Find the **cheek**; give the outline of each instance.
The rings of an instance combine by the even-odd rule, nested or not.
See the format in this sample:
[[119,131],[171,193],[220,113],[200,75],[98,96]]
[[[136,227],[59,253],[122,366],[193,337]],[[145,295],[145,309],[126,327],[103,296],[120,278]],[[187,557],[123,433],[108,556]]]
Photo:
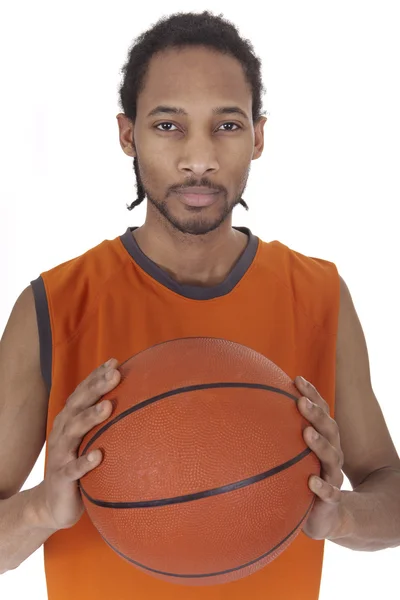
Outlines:
[[221,171],[229,173],[233,180],[240,181],[246,178],[249,171],[254,149],[251,143],[243,143],[235,147],[232,145],[229,149],[229,151],[222,151],[219,157],[219,164]]
[[231,167],[230,171],[231,175],[231,181],[234,182],[237,188],[243,187],[247,181],[249,176],[250,170],[250,163],[251,159],[248,159],[248,156],[244,155],[237,161],[234,171]]
[[146,188],[156,191],[162,191],[165,186],[171,178],[168,174],[171,169],[171,165],[168,165],[165,154],[159,155],[153,151],[148,153],[147,154],[144,147],[141,151],[139,158],[139,169],[141,178]]

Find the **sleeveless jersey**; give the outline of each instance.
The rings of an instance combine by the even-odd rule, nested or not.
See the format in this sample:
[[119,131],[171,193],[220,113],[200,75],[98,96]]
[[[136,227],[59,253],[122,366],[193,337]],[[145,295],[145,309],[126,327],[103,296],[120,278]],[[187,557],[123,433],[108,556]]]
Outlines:
[[[105,241],[81,255],[40,274],[31,284],[34,292],[40,343],[41,370],[49,392],[46,442],[52,428],[54,419],[78,384],[95,369],[112,356],[122,363],[135,354],[161,342],[184,337],[213,337],[227,339],[252,348],[274,362],[292,379],[301,374],[314,385],[330,406],[330,414],[334,418],[336,347],[340,293],[339,276],[335,263],[306,256],[277,241],[264,242],[245,227],[234,227],[248,236],[248,244],[224,281],[210,288],[179,283],[142,252],[132,233],[138,227],[128,227],[123,235]],[[74,527],[54,532],[43,545],[48,600],[318,600],[325,542],[310,539],[301,531],[292,543],[274,560],[263,568],[240,580],[217,585],[191,586],[162,581],[138,569],[111,549],[96,530],[86,512]],[[46,443],[45,468],[46,473],[48,445]]]

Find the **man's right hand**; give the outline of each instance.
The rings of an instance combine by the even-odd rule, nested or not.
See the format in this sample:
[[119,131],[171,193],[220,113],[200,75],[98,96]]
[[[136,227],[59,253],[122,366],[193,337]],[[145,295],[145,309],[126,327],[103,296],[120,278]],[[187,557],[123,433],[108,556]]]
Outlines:
[[[87,459],[93,452],[78,458],[78,451],[83,438],[94,427],[109,417],[112,411],[112,404],[108,399],[99,404],[99,399],[118,385],[122,376],[116,367],[118,362],[114,357],[108,366],[102,365],[93,371],[85,380],[81,382],[67,400],[63,409],[55,418],[48,440],[48,450],[46,474],[44,479],[38,487],[40,491],[38,498],[41,504],[40,508],[46,515],[46,526],[56,530],[70,528],[78,522],[84,511],[84,506],[77,481],[87,473],[97,467],[101,462],[103,457],[100,449],[94,450],[94,459],[92,463]],[[111,373],[112,379],[105,378]]]

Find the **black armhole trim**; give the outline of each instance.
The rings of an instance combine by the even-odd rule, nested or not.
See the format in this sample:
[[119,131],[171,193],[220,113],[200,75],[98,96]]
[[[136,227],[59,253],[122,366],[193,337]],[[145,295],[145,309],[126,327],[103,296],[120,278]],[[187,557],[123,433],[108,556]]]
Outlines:
[[51,377],[52,371],[52,336],[47,297],[43,279],[40,275],[37,279],[30,282],[33,290],[35,301],[38,329],[39,334],[41,373],[46,384],[49,395],[50,395],[51,385],[52,381]]

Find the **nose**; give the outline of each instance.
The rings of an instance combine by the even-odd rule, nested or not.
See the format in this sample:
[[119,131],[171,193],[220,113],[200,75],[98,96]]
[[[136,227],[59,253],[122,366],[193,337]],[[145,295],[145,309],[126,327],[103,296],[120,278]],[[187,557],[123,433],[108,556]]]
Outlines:
[[209,137],[202,135],[193,135],[188,137],[181,147],[181,154],[178,166],[179,170],[186,173],[191,172],[198,178],[202,177],[204,173],[213,173],[218,171],[219,167],[215,145]]

